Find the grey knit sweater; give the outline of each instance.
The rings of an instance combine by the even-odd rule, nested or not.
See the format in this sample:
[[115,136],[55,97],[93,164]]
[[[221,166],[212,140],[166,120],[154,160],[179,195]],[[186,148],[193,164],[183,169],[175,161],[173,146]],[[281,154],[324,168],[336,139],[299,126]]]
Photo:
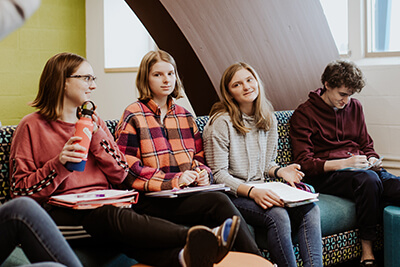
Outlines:
[[277,153],[277,141],[278,139],[276,118],[273,115],[273,124],[270,131],[266,131],[256,129],[253,117],[244,114],[243,119],[246,127],[252,130],[245,135],[240,134],[234,127],[227,112],[218,117],[212,124],[208,123],[205,128],[203,133],[203,137],[205,156],[207,164],[211,169],[216,183],[222,183],[231,188],[231,193],[237,195],[237,189],[241,183],[263,180],[268,175],[268,171],[276,165],[275,160]]

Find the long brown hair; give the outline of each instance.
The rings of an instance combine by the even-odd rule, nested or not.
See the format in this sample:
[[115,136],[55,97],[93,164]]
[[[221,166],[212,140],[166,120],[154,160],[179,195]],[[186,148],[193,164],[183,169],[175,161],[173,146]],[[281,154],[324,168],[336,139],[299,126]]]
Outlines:
[[71,53],[59,53],[50,58],[47,62],[40,77],[39,88],[36,98],[30,105],[40,110],[38,111],[49,120],[57,120],[61,115],[63,108],[63,102],[65,89],[65,85],[67,77],[73,74],[86,59],[78,55]]
[[263,85],[257,73],[249,64],[242,62],[237,62],[226,69],[222,76],[220,83],[220,88],[221,98],[219,102],[215,103],[211,109],[210,114],[211,119],[209,124],[212,124],[217,117],[226,111],[231,118],[234,128],[244,135],[250,130],[244,125],[241,111],[239,105],[229,92],[229,84],[236,72],[242,69],[246,69],[254,76],[258,83],[258,87],[259,93],[256,99],[253,103],[254,115],[257,128],[267,131],[269,130],[272,124],[273,109],[272,105],[265,96]]
[[174,98],[178,99],[183,97],[182,93],[183,89],[183,85],[179,77],[176,64],[174,58],[168,53],[162,50],[158,50],[156,51],[151,51],[146,54],[141,61],[138,72],[136,78],[136,86],[139,92],[139,100],[145,101],[153,98],[151,90],[149,86],[149,75],[151,67],[157,63],[157,62],[162,61],[169,63],[174,67],[176,82],[175,87],[173,91],[170,95]]

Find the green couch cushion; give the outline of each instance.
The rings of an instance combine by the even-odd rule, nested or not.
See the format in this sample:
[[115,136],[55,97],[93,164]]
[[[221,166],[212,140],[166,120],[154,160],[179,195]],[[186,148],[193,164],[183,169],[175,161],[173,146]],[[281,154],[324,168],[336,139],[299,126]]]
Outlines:
[[316,202],[320,208],[321,216],[321,224],[322,236],[326,236],[330,235],[344,232],[350,230],[355,229],[356,223],[356,219],[355,203],[347,199],[325,194],[319,194],[319,202]]

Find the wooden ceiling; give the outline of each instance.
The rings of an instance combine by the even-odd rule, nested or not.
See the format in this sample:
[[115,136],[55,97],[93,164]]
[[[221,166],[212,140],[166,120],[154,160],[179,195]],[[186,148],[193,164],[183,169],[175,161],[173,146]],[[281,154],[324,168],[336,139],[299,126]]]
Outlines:
[[294,109],[307,99],[308,92],[321,86],[320,77],[327,63],[340,57],[321,6],[319,0],[212,0],[125,0],[147,29],[159,48],[167,51],[176,59],[179,74],[183,80],[186,93],[197,115],[207,115],[213,103],[218,102],[219,81],[224,70],[233,63],[239,61],[247,62],[256,69],[264,83],[266,96],[270,99],[276,110]]

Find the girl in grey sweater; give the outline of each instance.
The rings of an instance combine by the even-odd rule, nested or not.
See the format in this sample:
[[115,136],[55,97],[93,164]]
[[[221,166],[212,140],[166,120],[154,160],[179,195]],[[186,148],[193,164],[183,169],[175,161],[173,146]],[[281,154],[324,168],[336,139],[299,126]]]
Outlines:
[[300,170],[300,165],[292,164],[281,168],[275,162],[277,151],[277,121],[273,114],[272,104],[264,97],[264,89],[256,71],[246,63],[239,62],[232,65],[224,72],[220,82],[221,101],[214,105],[210,114],[210,120],[204,130],[203,137],[206,160],[213,173],[216,183],[223,183],[231,188],[231,199],[240,211],[247,222],[255,227],[264,227],[267,231],[267,248],[273,260],[280,266],[297,266],[290,233],[297,236],[300,248],[300,253],[305,266],[322,266],[322,243],[320,226],[319,207],[313,203],[293,208],[286,208],[278,195],[267,189],[255,188],[247,183],[255,181],[263,181],[267,177],[277,177],[282,178],[292,186],[301,181],[304,175]]

